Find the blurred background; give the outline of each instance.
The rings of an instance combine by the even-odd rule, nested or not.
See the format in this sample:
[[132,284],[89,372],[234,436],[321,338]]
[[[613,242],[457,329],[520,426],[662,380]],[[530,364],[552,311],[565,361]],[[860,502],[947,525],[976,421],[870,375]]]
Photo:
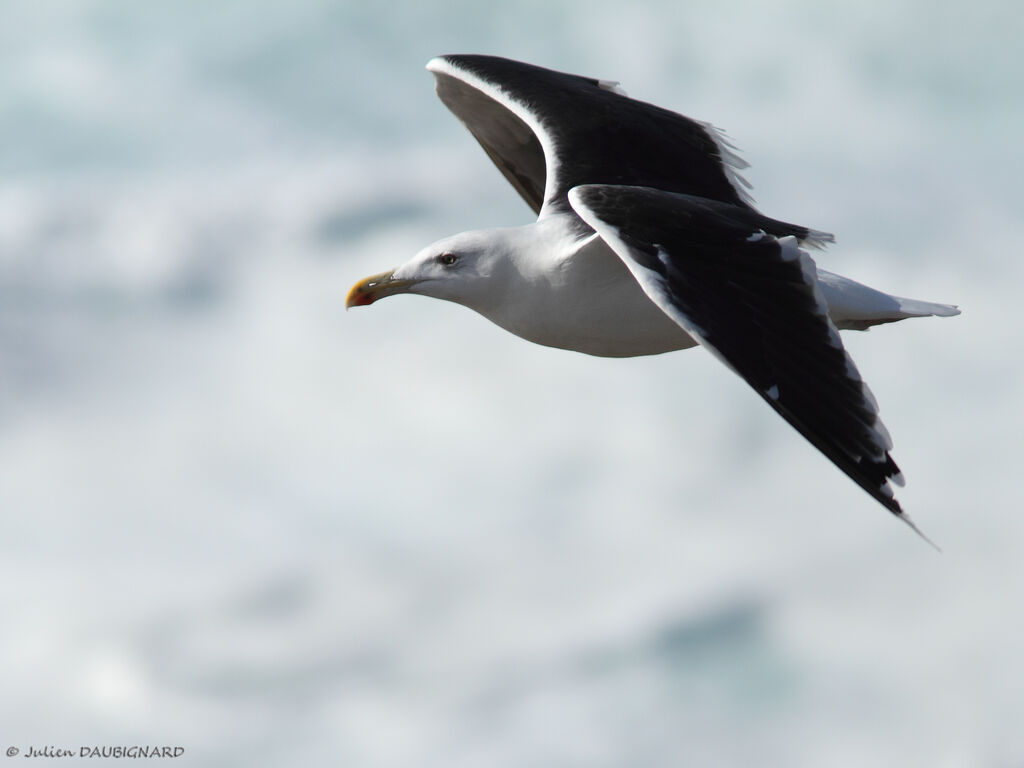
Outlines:
[[[1024,380],[1020,318],[1024,15],[1012,0],[728,3],[594,0],[483,2],[5,0],[0,7],[0,728],[3,746],[184,745],[187,765],[504,766],[1024,766],[1023,496],[1019,482]],[[754,166],[745,174],[764,213],[838,234],[819,264],[892,293],[962,305],[962,317],[910,321],[844,337],[879,402],[908,483],[898,498],[944,553],[939,555],[886,513],[703,351],[609,361],[529,345],[458,306],[407,296],[346,314],[343,299],[353,281],[403,262],[430,240],[469,228],[529,222],[531,213],[435,95],[425,61],[444,52],[492,53],[620,82],[629,94],[723,126]]]

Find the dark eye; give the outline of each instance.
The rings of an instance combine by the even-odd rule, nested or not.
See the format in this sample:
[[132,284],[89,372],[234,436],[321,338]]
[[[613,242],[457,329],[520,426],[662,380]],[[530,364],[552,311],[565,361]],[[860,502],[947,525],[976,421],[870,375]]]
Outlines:
[[457,262],[458,258],[455,254],[449,252],[445,252],[438,257],[438,261],[443,265],[448,266],[452,266]]

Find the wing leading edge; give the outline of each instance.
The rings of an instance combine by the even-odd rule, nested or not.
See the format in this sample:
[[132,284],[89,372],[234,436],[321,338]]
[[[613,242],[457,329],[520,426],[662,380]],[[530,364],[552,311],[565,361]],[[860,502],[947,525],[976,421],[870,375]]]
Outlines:
[[566,195],[572,187],[583,184],[633,184],[700,196],[749,209],[746,185],[737,172],[745,165],[714,128],[707,124],[627,96],[606,81],[563,73],[494,56],[450,55],[432,59],[426,67],[435,75],[439,97],[470,131],[504,175],[536,213],[572,212]]

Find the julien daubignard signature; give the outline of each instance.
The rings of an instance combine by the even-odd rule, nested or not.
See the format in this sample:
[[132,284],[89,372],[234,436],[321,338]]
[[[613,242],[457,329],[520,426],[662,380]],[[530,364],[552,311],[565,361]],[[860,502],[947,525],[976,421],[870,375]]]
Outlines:
[[7,757],[42,758],[176,758],[184,754],[184,747],[178,746],[139,745],[125,746],[81,746],[77,748],[58,747],[49,745],[44,747],[30,746],[23,750],[17,747],[11,746],[6,751]]

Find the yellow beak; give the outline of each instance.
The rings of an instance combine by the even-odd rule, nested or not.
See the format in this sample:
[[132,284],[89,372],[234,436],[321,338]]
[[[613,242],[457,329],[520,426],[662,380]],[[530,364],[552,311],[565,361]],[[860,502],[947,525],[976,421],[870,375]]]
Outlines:
[[406,292],[408,288],[418,282],[414,280],[398,280],[392,279],[394,269],[365,278],[356,284],[350,289],[346,299],[346,309],[356,306],[364,306],[369,305],[381,298],[398,293]]

